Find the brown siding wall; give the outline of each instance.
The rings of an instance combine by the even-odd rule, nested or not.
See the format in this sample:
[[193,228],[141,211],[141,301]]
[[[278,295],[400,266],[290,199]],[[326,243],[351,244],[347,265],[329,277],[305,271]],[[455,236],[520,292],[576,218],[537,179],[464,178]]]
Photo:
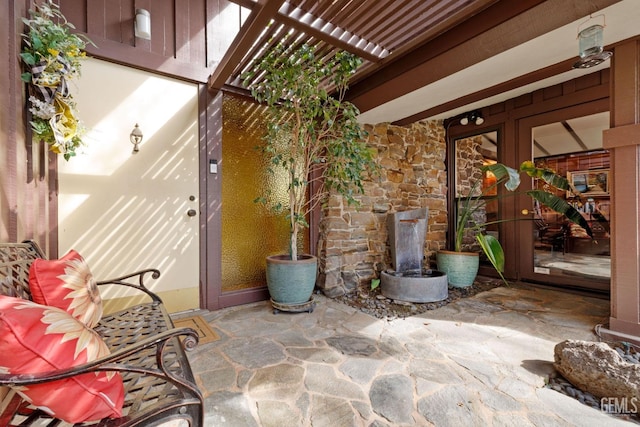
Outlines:
[[[240,7],[227,0],[60,0],[60,7],[66,18],[75,25],[77,30],[86,34],[97,46],[87,46],[87,51],[92,55],[101,58],[183,79],[204,83],[240,28]],[[134,24],[135,12],[139,8],[149,10],[151,17],[151,40],[137,39],[134,34]]]
[[0,100],[0,241],[20,241],[26,239],[35,239],[43,249],[53,255],[57,254],[57,243],[55,236],[57,207],[55,193],[55,158],[48,153],[42,145],[30,142],[30,136],[26,134],[26,118],[24,108],[24,99],[25,87],[20,78],[21,70],[19,59],[21,41],[20,34],[24,31],[21,19],[25,14],[30,2],[26,0],[5,2],[0,7],[0,73],[3,77],[0,81],[0,91],[3,95]]

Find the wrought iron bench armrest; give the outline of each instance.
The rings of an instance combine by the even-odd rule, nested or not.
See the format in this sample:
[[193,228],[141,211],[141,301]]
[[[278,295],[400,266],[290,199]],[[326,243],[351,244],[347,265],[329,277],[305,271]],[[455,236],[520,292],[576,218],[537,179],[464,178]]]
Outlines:
[[[198,340],[198,333],[191,328],[184,327],[182,328],[173,328],[142,340],[89,363],[77,365],[71,368],[31,374],[0,374],[0,385],[13,386],[20,386],[37,384],[60,380],[87,373],[99,371],[112,371],[141,373],[169,379],[174,383],[188,388],[197,394],[201,393],[186,382],[181,378],[176,377],[165,365],[163,358],[163,352],[169,339],[185,335],[185,347],[189,350],[196,347]],[[156,346],[156,361],[158,369],[141,368],[130,364],[118,364],[117,362],[122,361],[146,348],[150,348]]]
[[[145,284],[145,277],[149,277],[154,280],[160,278],[160,271],[156,269],[145,269],[126,275],[111,279],[96,282],[98,286],[111,285],[121,285],[139,290],[149,295],[155,303],[163,303],[159,296],[149,289]],[[137,285],[133,279],[137,277]]]

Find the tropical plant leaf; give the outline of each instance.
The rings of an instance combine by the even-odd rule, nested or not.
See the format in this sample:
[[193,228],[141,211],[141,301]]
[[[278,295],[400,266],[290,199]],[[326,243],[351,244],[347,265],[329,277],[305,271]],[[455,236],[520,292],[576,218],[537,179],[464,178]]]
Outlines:
[[587,233],[590,237],[593,237],[593,233],[588,223],[579,211],[578,211],[565,200],[556,195],[543,190],[531,190],[526,193],[536,200],[558,213],[562,214],[570,221],[584,228]]
[[509,284],[503,274],[504,270],[505,258],[504,251],[498,240],[493,236],[480,233],[476,235],[476,239],[480,245],[483,251],[494,267],[500,276],[504,283],[508,286]]
[[504,272],[505,257],[503,249],[500,243],[494,236],[486,234],[478,233],[476,236],[476,240],[478,241],[484,252],[496,270],[501,273]]
[[492,172],[496,177],[498,183],[505,181],[504,184],[506,189],[510,191],[515,191],[520,184],[520,175],[517,170],[500,163],[486,165],[482,167],[483,172],[488,171]]
[[541,168],[537,168],[532,161],[526,161],[521,164],[520,169],[521,171],[526,173],[529,177],[541,179],[548,184],[558,189],[563,190],[568,190],[570,186],[568,180],[549,169]]

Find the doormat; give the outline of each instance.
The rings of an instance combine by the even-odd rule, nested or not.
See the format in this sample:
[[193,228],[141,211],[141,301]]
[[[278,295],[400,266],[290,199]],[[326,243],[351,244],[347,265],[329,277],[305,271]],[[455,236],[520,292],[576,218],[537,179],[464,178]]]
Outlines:
[[198,334],[199,340],[199,344],[204,344],[218,340],[220,337],[209,325],[201,316],[192,316],[178,319],[174,319],[173,322],[176,327],[188,327],[194,329]]

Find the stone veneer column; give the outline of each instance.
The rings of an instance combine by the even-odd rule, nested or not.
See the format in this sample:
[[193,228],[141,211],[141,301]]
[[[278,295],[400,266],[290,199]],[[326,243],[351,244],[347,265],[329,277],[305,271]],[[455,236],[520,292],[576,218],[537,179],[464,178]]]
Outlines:
[[640,42],[635,40],[616,47],[612,60],[611,129],[604,131],[604,148],[611,150],[611,162],[613,173],[611,191],[613,202],[611,218],[612,228],[611,262],[612,266],[611,289],[611,314],[608,334],[620,337],[620,333],[636,336],[640,341],[640,125],[639,120],[640,112]]
[[446,199],[447,193],[445,163],[446,146],[442,121],[417,122],[409,126],[394,126],[389,124],[365,125],[370,146],[377,151],[377,160],[382,169],[380,175],[365,183],[365,194],[359,197],[360,206],[349,206],[339,197],[331,197],[323,211],[318,246],[319,268],[320,273],[317,284],[327,296],[334,297],[352,292],[360,285],[366,286],[390,265],[390,254],[387,238],[387,214],[393,212],[425,207],[429,208],[428,228],[424,254],[428,258],[445,245],[447,224]]

